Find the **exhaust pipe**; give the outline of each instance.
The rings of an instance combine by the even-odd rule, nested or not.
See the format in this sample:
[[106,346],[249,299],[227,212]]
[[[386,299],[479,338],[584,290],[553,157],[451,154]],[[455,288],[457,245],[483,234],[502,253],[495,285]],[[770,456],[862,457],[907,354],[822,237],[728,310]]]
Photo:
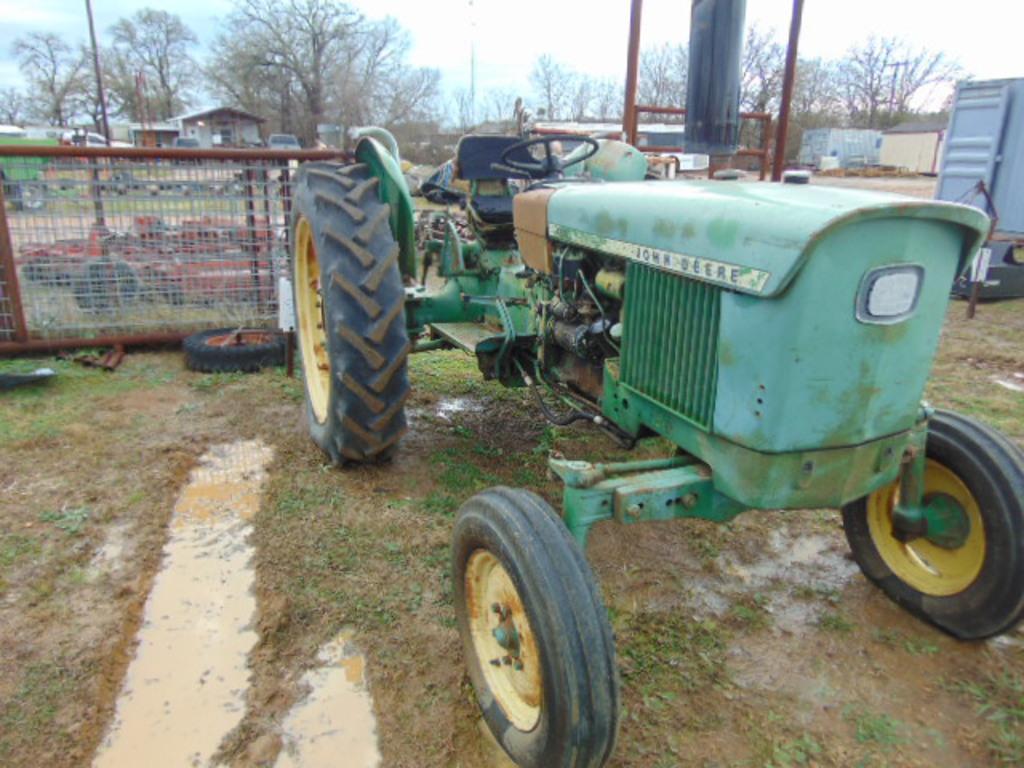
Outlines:
[[722,156],[734,156],[739,144],[739,108],[741,77],[741,61],[746,0],[692,0],[685,130],[685,148],[688,153]]

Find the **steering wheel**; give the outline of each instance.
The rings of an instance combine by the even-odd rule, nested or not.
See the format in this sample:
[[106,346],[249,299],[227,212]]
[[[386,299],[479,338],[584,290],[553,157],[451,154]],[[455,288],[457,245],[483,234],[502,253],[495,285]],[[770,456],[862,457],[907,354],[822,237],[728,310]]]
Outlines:
[[[578,135],[566,134],[564,135],[547,135],[518,142],[507,147],[501,156],[501,165],[526,174],[533,179],[560,177],[565,168],[584,161],[596,154],[600,147],[595,139]],[[588,151],[579,152],[579,146],[564,157],[555,151],[554,144],[563,142],[572,142],[587,145]],[[531,156],[528,151],[537,146],[544,146],[545,157],[541,160],[532,161],[513,158],[514,154]]]

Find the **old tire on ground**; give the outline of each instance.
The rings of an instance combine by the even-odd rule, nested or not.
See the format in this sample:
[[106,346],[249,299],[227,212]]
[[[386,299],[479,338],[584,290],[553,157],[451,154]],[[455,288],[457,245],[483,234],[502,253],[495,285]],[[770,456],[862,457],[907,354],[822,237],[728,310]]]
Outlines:
[[188,336],[182,341],[186,367],[190,370],[209,373],[222,372],[255,372],[265,367],[282,365],[285,360],[285,341],[283,336],[276,332],[257,329],[226,328],[205,331]]
[[853,554],[864,573],[892,599],[918,617],[965,641],[985,638],[1011,630],[1024,616],[1024,454],[1004,436],[971,418],[939,410],[930,420],[926,447],[925,502],[939,494],[953,500],[967,532],[959,546],[942,546],[924,536],[904,544],[891,535],[891,513],[899,491],[895,483],[843,507],[843,523]]
[[292,221],[293,283],[299,345],[306,391],[306,402],[311,438],[336,464],[381,462],[390,459],[406,429],[404,405],[409,393],[406,359],[410,350],[404,315],[404,287],[398,264],[399,248],[389,225],[390,207],[379,199],[379,181],[366,166],[318,162],[301,165],[294,184]]
[[590,768],[604,765],[614,749],[619,717],[619,689],[612,632],[594,576],[576,542],[548,504],[529,491],[497,487],[474,496],[461,507],[453,535],[453,579],[456,616],[468,670],[484,719],[500,745],[518,765],[527,768]]

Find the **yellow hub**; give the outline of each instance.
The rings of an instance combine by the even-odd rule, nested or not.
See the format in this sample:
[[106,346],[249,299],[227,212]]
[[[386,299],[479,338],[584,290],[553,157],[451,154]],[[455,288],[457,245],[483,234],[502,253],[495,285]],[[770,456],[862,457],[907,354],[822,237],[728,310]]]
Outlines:
[[296,227],[296,240],[294,262],[294,275],[298,334],[307,393],[316,422],[323,424],[327,418],[330,388],[330,362],[328,353],[320,267],[311,225],[305,217],[301,217]]
[[880,556],[897,577],[915,590],[931,596],[942,597],[958,594],[968,588],[977,578],[985,561],[986,549],[986,537],[978,503],[968,488],[953,471],[930,458],[926,462],[924,482],[924,496],[941,493],[955,500],[968,518],[969,532],[963,544],[955,548],[944,548],[923,537],[902,543],[892,535],[892,514],[899,497],[898,481],[874,492],[867,499],[867,519],[870,535]]
[[541,661],[534,636],[519,594],[507,572],[495,556],[480,548],[470,556],[465,576],[467,610],[473,647],[489,689],[511,723],[521,731],[531,731],[536,725],[540,716],[543,689]]

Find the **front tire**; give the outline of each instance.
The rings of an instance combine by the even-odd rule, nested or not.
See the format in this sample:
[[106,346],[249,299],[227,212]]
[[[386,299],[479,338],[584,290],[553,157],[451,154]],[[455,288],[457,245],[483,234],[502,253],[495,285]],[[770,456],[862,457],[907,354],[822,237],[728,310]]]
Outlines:
[[403,283],[398,265],[399,247],[389,226],[389,205],[378,200],[379,181],[366,166],[320,162],[301,165],[295,180],[292,217],[293,283],[299,346],[303,367],[310,437],[336,464],[381,462],[390,458],[406,428],[404,404],[409,394],[406,359],[411,347],[405,328]]
[[1024,618],[1024,454],[1004,436],[977,421],[951,412],[937,411],[929,422],[926,450],[925,499],[940,493],[959,507],[967,533],[958,546],[942,545],[925,537],[903,543],[892,535],[891,514],[899,495],[897,482],[842,508],[844,528],[854,556],[865,575],[896,602],[920,618],[963,640],[981,639],[1007,632]]
[[461,507],[453,535],[453,579],[456,614],[467,666],[484,719],[501,747],[522,768],[596,768],[605,764],[614,749],[619,717],[619,688],[612,633],[596,582],[579,548],[550,506],[531,492],[498,487],[477,494]]

